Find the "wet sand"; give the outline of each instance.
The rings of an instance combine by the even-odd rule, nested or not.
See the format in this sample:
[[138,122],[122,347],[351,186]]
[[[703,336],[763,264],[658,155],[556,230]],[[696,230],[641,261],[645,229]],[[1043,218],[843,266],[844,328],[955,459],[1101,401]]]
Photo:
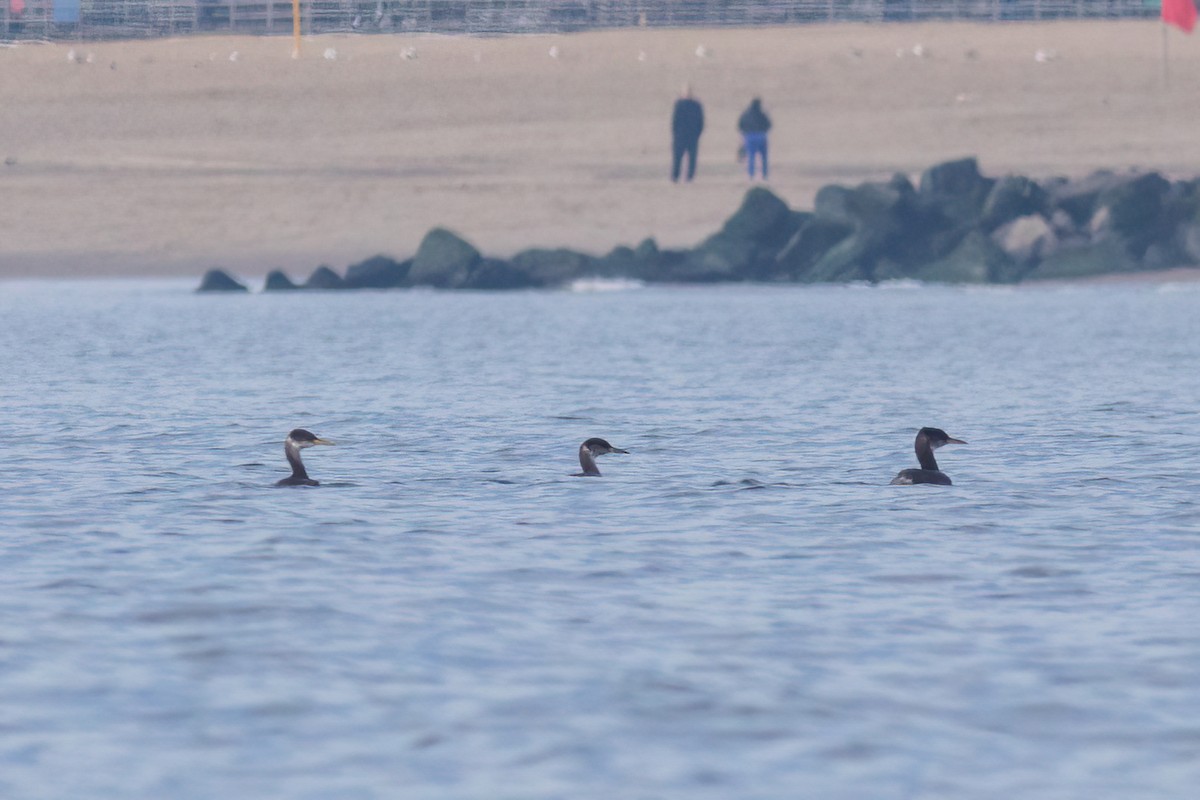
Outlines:
[[[214,265],[251,277],[280,266],[301,277],[320,262],[339,267],[377,253],[409,256],[430,227],[444,224],[499,257],[529,246],[568,246],[597,253],[653,235],[666,246],[690,246],[715,230],[736,207],[749,183],[735,160],[737,116],[752,96],[761,95],[776,124],[771,140],[771,188],[796,208],[809,207],[820,185],[918,172],[935,161],[975,154],[987,174],[1082,175],[1094,169],[1158,169],[1178,178],[1200,173],[1200,38],[1171,34],[1171,80],[1165,85],[1157,21],[1014,24],[850,25],[738,30],[628,30],[571,35],[494,38],[329,35],[308,40],[298,62],[287,39],[242,37],[30,45],[0,49],[0,277],[144,275],[190,275]],[[674,96],[687,81],[705,105],[708,121],[696,183],[676,186],[668,182],[668,120]]]

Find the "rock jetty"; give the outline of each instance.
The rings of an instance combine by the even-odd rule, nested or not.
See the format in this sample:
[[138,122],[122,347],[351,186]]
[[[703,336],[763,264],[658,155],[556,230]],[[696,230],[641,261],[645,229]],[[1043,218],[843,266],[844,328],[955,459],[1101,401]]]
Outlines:
[[[972,157],[930,166],[915,185],[906,174],[857,186],[827,185],[817,193],[812,211],[796,211],[764,187],[751,188],[723,228],[693,248],[684,250],[660,249],[653,239],[598,256],[562,249],[529,249],[506,260],[487,257],[456,233],[439,227],[426,234],[412,259],[399,262],[383,254],[347,268],[344,278],[323,265],[299,288],[276,270],[265,289],[380,289],[421,286],[449,289],[516,289],[560,286],[586,278],[620,278],[656,283],[773,282],[812,283],[908,279],[949,283],[1008,283],[1160,269],[1200,264],[1200,178],[1172,181],[1155,172],[1098,172],[1081,179],[1052,178],[1040,182],[1024,176],[985,177]],[[199,291],[238,290],[243,285],[216,269],[207,274]]]

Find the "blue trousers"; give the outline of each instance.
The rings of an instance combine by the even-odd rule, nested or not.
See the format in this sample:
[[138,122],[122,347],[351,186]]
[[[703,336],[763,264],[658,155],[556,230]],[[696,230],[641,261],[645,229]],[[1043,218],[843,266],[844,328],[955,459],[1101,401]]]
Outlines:
[[764,180],[768,175],[768,158],[767,133],[742,133],[745,147],[748,173],[752,179],[755,175],[755,163],[756,155],[761,161],[761,173]]

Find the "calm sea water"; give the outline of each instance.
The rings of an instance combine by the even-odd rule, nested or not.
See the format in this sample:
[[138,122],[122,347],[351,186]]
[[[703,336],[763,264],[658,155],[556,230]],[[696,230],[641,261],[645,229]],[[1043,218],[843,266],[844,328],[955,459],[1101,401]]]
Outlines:
[[[678,288],[500,294],[410,292],[199,297],[177,283],[0,284],[2,470],[0,486],[0,798],[723,798],[1192,798],[1200,776],[1200,285],[1043,288]],[[912,435],[929,424],[971,443],[938,451],[951,488],[888,486],[896,470],[914,465]],[[339,444],[304,452],[319,489],[278,489],[286,431],[301,425]],[[572,479],[578,442],[599,435],[633,454],[601,458],[602,479]]]

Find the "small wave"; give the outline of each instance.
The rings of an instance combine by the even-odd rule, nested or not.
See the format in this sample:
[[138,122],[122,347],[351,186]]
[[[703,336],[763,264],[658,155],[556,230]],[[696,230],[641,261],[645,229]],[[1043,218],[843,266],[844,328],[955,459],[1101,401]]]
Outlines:
[[897,279],[881,281],[877,284],[877,288],[881,290],[909,290],[926,288],[922,281],[910,278],[904,278],[902,279]]
[[1156,292],[1160,294],[1193,293],[1200,292],[1200,281],[1193,280],[1182,282],[1175,281],[1163,283],[1156,287]]
[[639,280],[619,278],[582,278],[574,281],[568,285],[568,290],[574,292],[600,292],[623,291],[644,288],[645,283]]

